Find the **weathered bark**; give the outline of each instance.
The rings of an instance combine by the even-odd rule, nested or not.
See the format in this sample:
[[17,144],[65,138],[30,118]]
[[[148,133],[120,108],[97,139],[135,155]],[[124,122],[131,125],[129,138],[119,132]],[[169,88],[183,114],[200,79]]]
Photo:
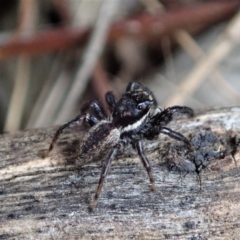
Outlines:
[[0,141],[0,239],[60,239],[109,239],[114,238],[131,239],[240,239],[240,178],[239,165],[240,159],[237,136],[240,130],[240,107],[218,109],[199,114],[195,118],[180,120],[171,123],[169,127],[182,133],[190,139],[201,130],[203,135],[208,127],[220,139],[215,144],[208,146],[210,150],[223,151],[221,157],[209,160],[208,169],[201,171],[202,191],[200,191],[198,178],[196,172],[185,175],[175,171],[170,171],[164,162],[175,155],[167,151],[171,146],[174,150],[174,146],[180,143],[165,136],[160,136],[158,141],[144,143],[147,155],[150,159],[157,188],[157,192],[151,192],[147,175],[137,155],[129,148],[119,155],[112,165],[111,172],[105,182],[96,211],[88,212],[88,207],[93,198],[101,170],[100,166],[101,161],[83,166],[77,166],[74,162],[76,139],[81,139],[82,133],[77,129],[66,131],[60,138],[56,146],[48,158],[42,160],[42,155],[48,147],[56,128],[46,129],[36,129],[10,134],[1,135]]

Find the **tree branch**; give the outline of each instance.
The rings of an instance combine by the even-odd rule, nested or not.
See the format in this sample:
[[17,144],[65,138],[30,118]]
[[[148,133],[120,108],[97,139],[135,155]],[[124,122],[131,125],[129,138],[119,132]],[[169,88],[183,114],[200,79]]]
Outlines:
[[[239,149],[240,113],[240,107],[234,107],[199,113],[194,119],[182,119],[171,123],[168,127],[183,134],[190,139],[195,148],[194,156],[200,156],[202,150],[221,154],[217,157],[209,159],[208,169],[201,171],[202,191],[199,190],[199,184],[196,172],[192,172],[185,176],[175,171],[169,171],[166,161],[170,161],[177,166],[177,160],[190,161],[188,153],[182,156],[174,154],[180,143],[165,136],[160,136],[159,140],[143,143],[147,155],[152,165],[157,191],[151,192],[147,175],[136,153],[130,148],[126,148],[113,163],[111,172],[105,182],[96,210],[92,214],[88,210],[88,206],[92,201],[100,174],[101,161],[83,166],[77,166],[74,162],[76,154],[76,139],[81,139],[83,134],[78,128],[67,131],[60,138],[57,145],[48,158],[42,159],[42,154],[48,147],[56,128],[29,130],[12,134],[3,134],[0,139],[0,223],[0,238],[11,238],[15,236],[24,239],[71,239],[76,238],[93,239],[111,239],[115,238],[128,239],[132,238],[143,239],[191,239],[195,238],[208,239],[238,239],[240,223],[239,201],[240,197],[240,173],[239,169],[240,155]],[[213,145],[211,141],[212,135],[216,138]],[[204,144],[208,142],[208,150]]]

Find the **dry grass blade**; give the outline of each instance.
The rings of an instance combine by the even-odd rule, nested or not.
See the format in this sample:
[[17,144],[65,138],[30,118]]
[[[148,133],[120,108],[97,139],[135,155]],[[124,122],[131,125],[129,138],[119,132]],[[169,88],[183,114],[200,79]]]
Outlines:
[[183,104],[186,99],[199,87],[205,77],[207,77],[215,68],[229,53],[232,50],[239,44],[240,40],[240,31],[239,33],[240,25],[240,13],[238,13],[234,20],[230,22],[221,39],[210,49],[209,53],[196,64],[194,68],[189,74],[179,85],[178,89],[166,100],[164,104],[165,106],[177,104]]
[[[174,34],[174,36],[178,44],[196,61],[206,56],[204,52],[196,42],[190,35],[187,31],[183,30],[177,30]],[[211,81],[220,92],[228,98],[233,99],[233,101],[240,101],[240,94],[228,83],[216,69],[215,68],[211,74],[210,72],[210,79]],[[147,1],[143,0],[143,2],[146,6],[149,11],[153,13],[157,13],[161,11],[164,11],[164,6],[160,3],[155,0]],[[204,81],[204,79],[201,80]]]
[[55,123],[61,123],[65,121],[71,117],[73,113],[74,107],[77,103],[78,100],[84,91],[98,59],[102,52],[104,45],[106,41],[107,35],[108,30],[112,22],[115,11],[116,12],[118,4],[122,1],[118,0],[113,1],[103,0],[100,9],[98,17],[96,21],[96,24],[89,43],[86,49],[84,60],[77,73],[74,82],[59,113]]
[[[24,103],[25,103],[30,75],[30,59],[26,56],[22,55],[18,58],[16,70],[15,82],[11,98],[4,129],[6,131],[11,131],[18,130],[20,127],[23,113],[24,109]],[[29,33],[33,31],[35,24],[36,20],[37,4],[35,0],[23,0],[20,2],[19,13],[19,27],[18,32],[25,31]]]
[[[205,53],[203,51],[194,40],[186,31],[180,30],[175,33],[175,37],[177,41],[181,46],[181,47],[185,49],[192,58],[196,61],[201,58],[205,57]],[[213,70],[210,74],[210,80],[215,86],[215,87],[219,89],[219,91],[229,99],[233,99],[233,101],[240,101],[240,95],[223,77],[218,70],[214,69]],[[202,79],[203,82],[206,79]]]
[[53,123],[57,110],[59,109],[62,102],[66,93],[66,90],[69,86],[71,82],[70,76],[65,67],[71,58],[71,54],[67,54],[61,53],[63,54],[58,54],[57,58],[52,66],[51,71],[47,80],[44,85],[40,94],[35,104],[34,105],[33,110],[29,119],[27,123],[27,128],[31,128],[42,127],[50,125]]

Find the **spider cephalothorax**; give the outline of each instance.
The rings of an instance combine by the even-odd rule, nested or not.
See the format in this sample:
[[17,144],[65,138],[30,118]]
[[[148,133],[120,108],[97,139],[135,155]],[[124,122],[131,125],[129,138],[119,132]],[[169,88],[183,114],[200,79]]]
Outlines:
[[[52,149],[62,131],[67,128],[71,127],[83,121],[87,123],[91,128],[85,135],[82,140],[79,147],[79,157],[84,162],[88,162],[94,159],[107,157],[101,173],[93,204],[91,206],[92,210],[96,207],[99,195],[105,178],[109,171],[112,160],[114,159],[121,145],[131,144],[133,148],[137,150],[139,156],[148,174],[150,181],[152,190],[155,191],[155,185],[151,170],[151,166],[148,159],[145,155],[142,143],[142,139],[154,139],[161,133],[165,134],[173,138],[190,145],[189,141],[183,135],[165,127],[173,118],[174,113],[186,114],[193,117],[193,110],[187,107],[175,106],[167,108],[163,110],[157,107],[157,103],[153,94],[148,88],[137,82],[132,82],[127,85],[126,91],[117,103],[112,92],[107,92],[105,98],[111,114],[109,117],[98,101],[94,100],[85,104],[81,110],[81,114],[69,122],[65,124],[58,129],[46,154],[46,157]],[[92,110],[92,114],[88,114],[88,110]]]

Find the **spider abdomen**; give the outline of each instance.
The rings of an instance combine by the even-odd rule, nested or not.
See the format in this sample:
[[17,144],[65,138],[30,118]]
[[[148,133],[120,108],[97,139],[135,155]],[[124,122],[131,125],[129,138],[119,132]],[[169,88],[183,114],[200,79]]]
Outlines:
[[105,120],[100,122],[91,128],[90,129],[88,133],[84,136],[80,145],[80,158],[88,158],[84,160],[92,159],[95,155],[99,157],[107,153],[109,149],[110,149],[116,145],[117,145],[120,139],[120,131],[116,128],[114,128],[112,123],[109,121],[105,121]]

